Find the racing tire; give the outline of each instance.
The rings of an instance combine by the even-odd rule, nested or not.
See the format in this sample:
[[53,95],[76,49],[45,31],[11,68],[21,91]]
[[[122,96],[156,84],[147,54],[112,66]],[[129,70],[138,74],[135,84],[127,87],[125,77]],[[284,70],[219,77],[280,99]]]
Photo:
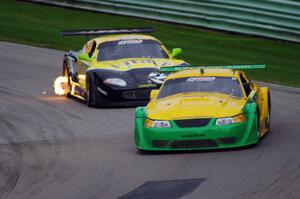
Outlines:
[[268,92],[268,121],[267,125],[268,131],[265,133],[269,133],[270,132],[271,124],[271,99],[270,92]]
[[68,98],[72,97],[71,96],[71,88],[70,77],[68,69],[66,64],[64,61],[63,68],[63,76],[67,78],[68,80],[67,87],[68,85],[68,92],[64,95]]
[[260,130],[261,128],[260,117],[260,113],[258,107],[257,110],[257,124],[258,134],[257,132],[258,139],[258,143],[260,141],[261,137],[260,138],[261,134]]
[[87,73],[86,75],[87,79],[86,86],[87,86],[86,91],[86,102],[89,107],[97,107],[99,108],[104,107],[104,101],[102,97],[99,93],[96,88],[95,80],[93,74],[94,73]]
[[86,85],[86,103],[88,106],[89,107],[93,107],[94,105],[94,95],[93,97],[94,91],[94,82],[92,77],[90,73],[87,73],[86,78],[87,76],[86,80],[87,78]]

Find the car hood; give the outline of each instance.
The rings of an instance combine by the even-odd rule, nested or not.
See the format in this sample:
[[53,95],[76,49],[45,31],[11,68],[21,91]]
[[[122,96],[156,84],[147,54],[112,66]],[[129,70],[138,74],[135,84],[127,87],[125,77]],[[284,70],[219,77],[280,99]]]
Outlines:
[[122,59],[110,61],[104,61],[92,63],[92,68],[107,69],[123,71],[140,68],[149,68],[153,67],[155,68],[159,68],[163,66],[173,66],[180,65],[186,63],[182,60],[170,59],[144,58],[131,58],[127,59]]
[[247,101],[245,98],[236,98],[226,94],[210,93],[203,94],[189,93],[190,94],[184,93],[186,94],[179,94],[156,100],[151,101],[147,106],[147,117],[151,119],[162,120],[172,120],[198,118],[215,118],[232,116],[240,114]]

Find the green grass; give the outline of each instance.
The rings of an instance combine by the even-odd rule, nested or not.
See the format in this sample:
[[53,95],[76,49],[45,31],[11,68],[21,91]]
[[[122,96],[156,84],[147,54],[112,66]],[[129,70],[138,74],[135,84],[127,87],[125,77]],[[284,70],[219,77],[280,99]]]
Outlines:
[[300,45],[279,41],[236,35],[227,34],[204,30],[199,28],[170,24],[147,20],[104,14],[45,6],[17,1],[5,0],[0,3],[0,40],[26,44],[62,50],[76,49],[81,48],[85,41],[85,37],[69,37],[63,38],[59,35],[62,30],[73,29],[96,28],[142,27],[149,26],[154,27],[156,31],[153,35],[159,39],[170,49],[176,47],[181,47],[184,51],[179,57],[192,64],[199,65],[247,64],[260,63],[267,64],[267,69],[263,70],[249,71],[250,76],[256,80],[300,87]]

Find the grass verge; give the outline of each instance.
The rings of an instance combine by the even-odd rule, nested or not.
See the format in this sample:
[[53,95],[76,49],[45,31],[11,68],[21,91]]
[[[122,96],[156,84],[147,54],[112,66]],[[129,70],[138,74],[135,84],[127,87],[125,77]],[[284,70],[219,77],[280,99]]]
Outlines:
[[85,37],[72,37],[64,38],[60,37],[60,31],[68,29],[104,28],[139,27],[152,26],[157,30],[153,35],[159,39],[170,49],[176,47],[181,47],[184,51],[179,57],[192,64],[199,65],[249,64],[260,63],[267,64],[267,69],[248,72],[253,79],[268,82],[300,87],[300,45],[279,41],[236,35],[207,31],[199,28],[170,24],[154,21],[104,14],[46,6],[11,0],[6,0],[1,2],[0,7],[0,40],[56,49],[63,50],[76,49],[81,48],[85,41]]

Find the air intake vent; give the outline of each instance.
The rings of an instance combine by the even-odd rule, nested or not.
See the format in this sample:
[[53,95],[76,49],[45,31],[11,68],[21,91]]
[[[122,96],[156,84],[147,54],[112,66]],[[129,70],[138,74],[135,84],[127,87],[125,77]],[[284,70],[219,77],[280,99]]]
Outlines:
[[202,127],[207,125],[211,119],[210,118],[206,118],[204,119],[195,119],[179,120],[175,120],[176,125],[178,125],[178,126],[183,128],[186,127]]
[[171,147],[174,149],[178,149],[183,148],[181,149],[188,148],[204,148],[215,147],[219,145],[214,141],[212,140],[186,140],[184,141],[176,141],[172,142]]

